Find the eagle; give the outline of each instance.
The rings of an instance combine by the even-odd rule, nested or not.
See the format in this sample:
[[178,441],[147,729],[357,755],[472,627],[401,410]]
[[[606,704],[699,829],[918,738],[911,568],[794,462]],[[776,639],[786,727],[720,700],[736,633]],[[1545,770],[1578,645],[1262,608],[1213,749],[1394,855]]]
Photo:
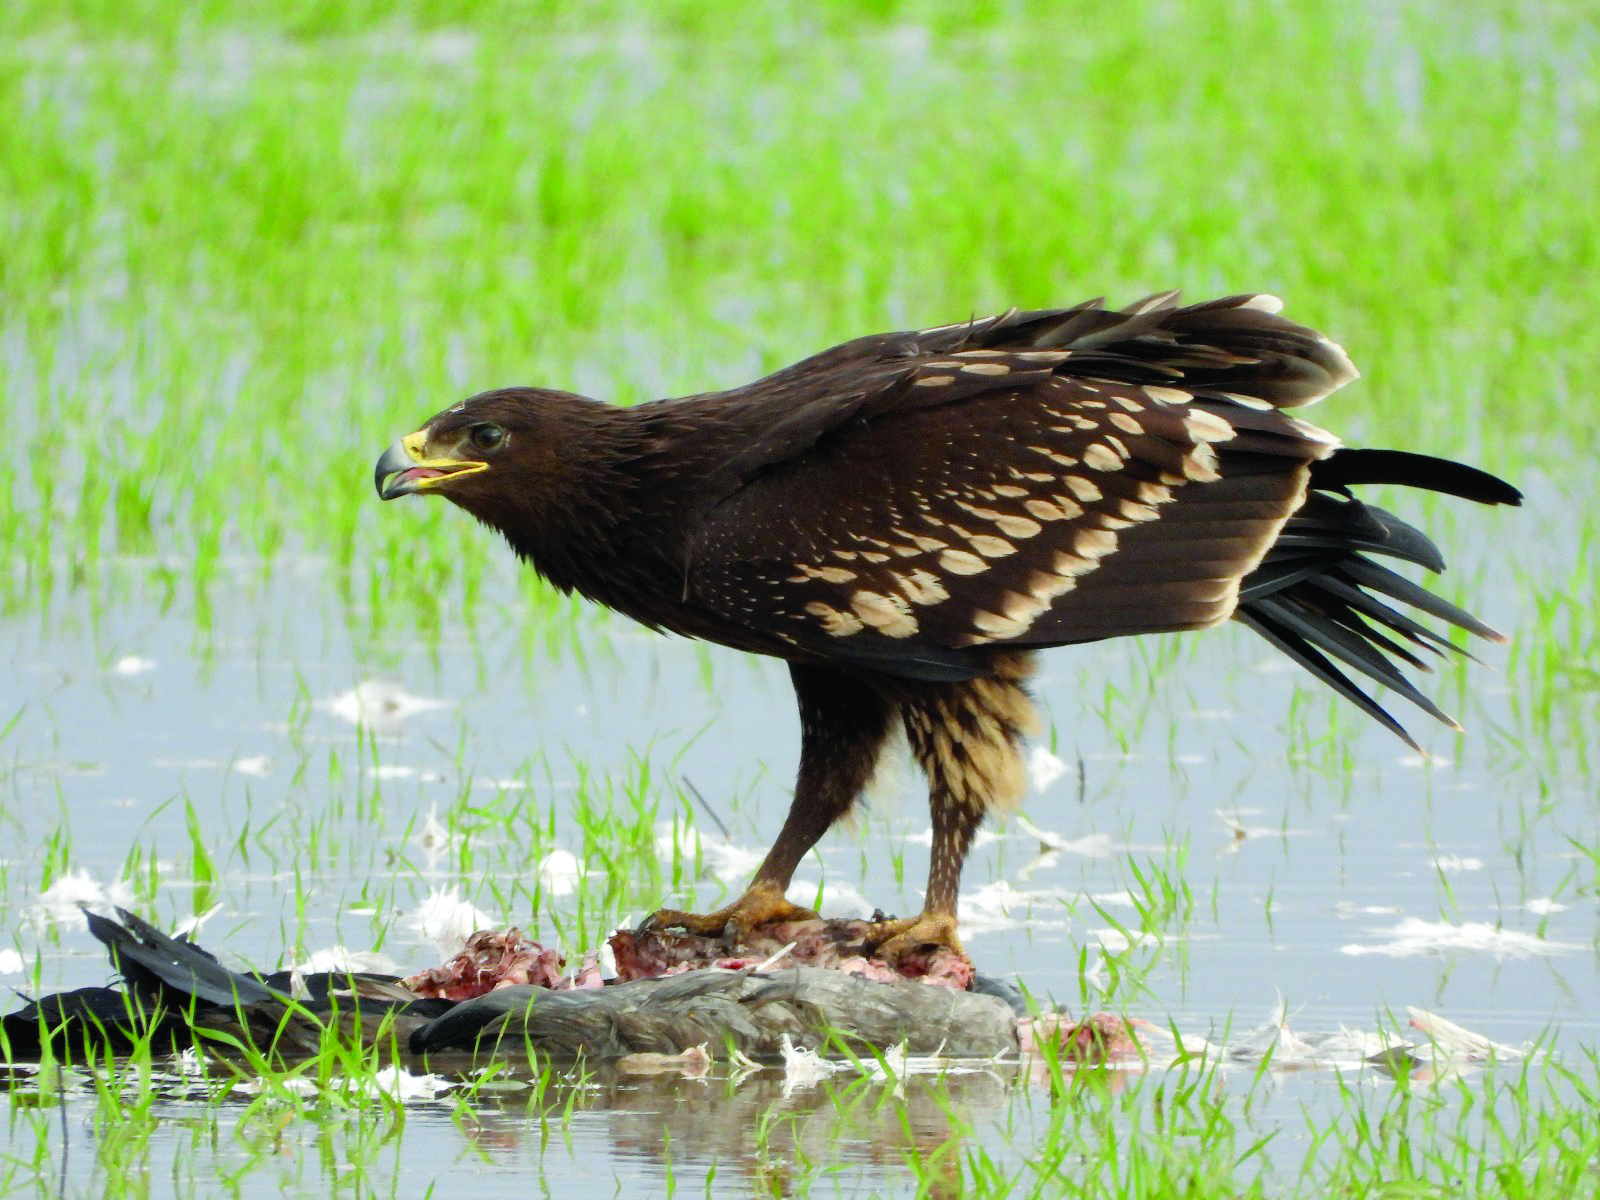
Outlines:
[[941,946],[960,954],[956,904],[964,858],[986,813],[1017,804],[1026,788],[1021,743],[1040,726],[1026,686],[1040,649],[1242,622],[1414,747],[1403,727],[1364,689],[1372,680],[1459,730],[1402,672],[1456,646],[1413,613],[1501,642],[1504,636],[1383,564],[1384,558],[1442,570],[1441,554],[1423,533],[1351,493],[1360,484],[1399,484],[1490,504],[1518,505],[1521,493],[1500,478],[1461,463],[1402,451],[1355,448],[1291,413],[1359,377],[1341,346],[1281,315],[1276,297],[1247,293],[1185,306],[1169,291],[1114,311],[1098,299],[1067,308],[1020,312],[851,340],[740,388],[621,407],[544,387],[502,387],[452,405],[382,453],[374,475],[380,498],[441,494],[495,530],[547,581],[660,630],[786,661],[798,703],[802,742],[793,800],[779,835],[742,896],[710,914],[661,909],[650,924],[732,939],[765,923],[814,918],[784,896],[801,858],[855,805],[893,734],[900,730],[929,782],[931,864],[921,914],[875,922],[869,944],[886,961]]

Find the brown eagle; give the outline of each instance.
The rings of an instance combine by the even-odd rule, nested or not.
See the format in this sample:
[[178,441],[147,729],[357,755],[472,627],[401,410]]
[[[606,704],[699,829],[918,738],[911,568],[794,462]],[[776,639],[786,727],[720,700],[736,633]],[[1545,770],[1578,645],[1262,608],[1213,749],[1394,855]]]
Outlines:
[[1417,529],[1351,496],[1352,484],[1398,483],[1492,504],[1518,504],[1519,491],[1475,467],[1404,452],[1342,448],[1336,437],[1283,411],[1312,403],[1358,376],[1342,348],[1280,315],[1275,297],[1243,294],[1183,307],[1167,292],[1114,312],[1099,301],[856,339],[736,389],[619,408],[566,392],[519,387],[486,392],[450,407],[388,449],[375,466],[380,497],[438,492],[497,530],[547,580],[658,629],[787,660],[797,697],[803,737],[793,803],[779,836],[742,897],[710,915],[661,910],[653,922],[729,937],[765,922],[812,917],[783,896],[800,859],[857,800],[894,728],[901,727],[930,784],[932,859],[922,914],[875,925],[877,953],[891,959],[932,944],[954,947],[961,864],[985,812],[1017,803],[1025,787],[1019,742],[1038,725],[1025,685],[1036,649],[1242,621],[1408,742],[1404,729],[1338,665],[1378,682],[1453,726],[1395,667],[1451,645],[1396,604],[1499,641],[1502,635],[1373,560],[1384,556],[1442,570],[1439,552]]

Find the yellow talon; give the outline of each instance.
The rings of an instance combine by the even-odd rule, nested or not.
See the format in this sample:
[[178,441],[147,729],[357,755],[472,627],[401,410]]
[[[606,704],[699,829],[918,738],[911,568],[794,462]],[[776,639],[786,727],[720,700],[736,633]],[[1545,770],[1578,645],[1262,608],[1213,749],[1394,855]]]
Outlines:
[[690,933],[707,937],[720,937],[730,946],[736,945],[744,935],[764,925],[787,922],[819,920],[817,912],[790,903],[775,884],[756,883],[732,904],[707,914],[696,914],[674,909],[659,909],[640,926],[640,933],[671,928],[680,928]]

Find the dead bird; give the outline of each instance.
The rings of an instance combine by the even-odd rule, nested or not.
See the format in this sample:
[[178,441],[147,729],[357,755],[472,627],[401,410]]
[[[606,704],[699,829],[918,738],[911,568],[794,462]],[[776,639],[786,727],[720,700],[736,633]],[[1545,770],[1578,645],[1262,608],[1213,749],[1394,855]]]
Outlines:
[[[989,1057],[1017,1050],[1017,998],[903,981],[883,983],[843,969],[790,968],[769,973],[707,966],[681,947],[669,974],[568,991],[510,981],[551,954],[509,929],[474,936],[510,974],[490,980],[474,970],[474,984],[487,990],[467,1000],[415,995],[398,976],[331,972],[301,978],[286,970],[266,975],[235,971],[189,940],[171,937],[130,912],[118,908],[116,919],[86,912],[91,933],[105,946],[125,988],[86,988],[42,998],[3,1018],[13,1059],[36,1058],[47,1041],[66,1057],[126,1052],[142,1040],[161,1052],[201,1046],[225,1053],[244,1045],[287,1063],[316,1053],[328,1037],[418,1055],[462,1051],[487,1059],[535,1054],[554,1059],[614,1060],[632,1054],[679,1054],[704,1043],[716,1054],[732,1047],[753,1058],[776,1057],[786,1036],[799,1045],[868,1054],[905,1042],[912,1053]],[[721,950],[712,939],[695,939],[703,956]],[[435,980],[435,971],[414,977]]]

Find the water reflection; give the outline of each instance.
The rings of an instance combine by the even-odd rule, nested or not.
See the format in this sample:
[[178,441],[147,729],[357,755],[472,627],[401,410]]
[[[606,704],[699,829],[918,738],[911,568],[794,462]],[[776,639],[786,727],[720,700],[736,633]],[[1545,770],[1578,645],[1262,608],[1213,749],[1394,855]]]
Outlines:
[[[0,918],[13,937],[6,980],[34,992],[104,982],[105,962],[73,931],[83,879],[169,925],[220,903],[204,938],[233,965],[286,966],[334,945],[383,951],[406,973],[440,961],[434,937],[469,907],[473,924],[518,924],[575,950],[666,899],[716,904],[745,871],[738,852],[766,845],[786,806],[797,738],[787,685],[776,666],[608,627],[588,658],[528,649],[516,579],[492,580],[479,607],[506,620],[444,623],[433,656],[387,661],[331,585],[296,574],[213,591],[209,630],[197,640],[195,612],[132,600],[97,619],[67,597],[50,625],[19,627],[0,655],[21,709],[5,745],[3,830]],[[1283,993],[1300,1029],[1375,1028],[1374,1013],[1421,1004],[1506,1043],[1525,1044],[1553,1023],[1555,1046],[1569,1051],[1595,1039],[1600,970],[1592,896],[1593,797],[1581,749],[1558,736],[1535,738],[1511,688],[1494,681],[1452,701],[1479,737],[1439,737],[1427,765],[1268,670],[1248,634],[1223,631],[1174,645],[1115,644],[1047,655],[1038,693],[1052,720],[1048,749],[1024,818],[997,828],[973,854],[965,890],[970,948],[980,967],[1078,1009],[1106,1007],[1194,1033],[1253,1021]],[[1019,1164],[1054,1110],[1083,1115],[1117,1093],[1110,1137],[1123,1138],[1164,1074],[1113,1073],[1069,1096],[1001,1071],[908,1079],[902,1102],[883,1083],[839,1078],[785,1095],[781,1076],[762,1073],[733,1088],[725,1079],[599,1078],[586,1085],[418,1102],[370,1171],[398,1196],[481,1168],[598,1195],[716,1172],[715,1194],[795,1189],[835,1175],[840,1192],[906,1192],[907,1160],[952,1190],[960,1161],[1001,1149]],[[832,836],[801,873],[844,905],[915,909],[926,864],[926,806],[907,775],[882,787],[856,833]],[[327,1194],[318,1161],[368,1161],[355,1117],[347,1146],[284,1117],[267,1141],[309,1160],[286,1175],[266,1170],[258,1194]],[[1326,1070],[1251,1091],[1258,1120],[1271,1126],[1343,1119]],[[149,1149],[152,1172],[189,1151],[179,1128],[227,1129],[234,1109],[208,1118],[193,1097],[162,1106]],[[1488,578],[1485,611],[1516,613],[1513,579]],[[1226,1096],[1251,1090],[1243,1071],[1222,1077]],[[93,1127],[94,1110],[73,1100],[74,1128]],[[1404,1062],[1408,1089],[1436,1069]],[[727,832],[681,786],[687,775]]]
[[[999,1072],[967,1072],[934,1077],[912,1077],[899,1086],[864,1078],[842,1085],[826,1084],[785,1094],[782,1078],[769,1073],[735,1083],[727,1080],[692,1081],[655,1077],[598,1080],[583,1100],[583,1113],[573,1121],[573,1136],[599,1140],[620,1158],[640,1160],[664,1171],[669,1166],[717,1166],[719,1175],[731,1174],[767,1192],[785,1195],[797,1176],[847,1166],[897,1167],[909,1160],[935,1165],[958,1156],[974,1122],[984,1122],[1005,1107],[1013,1083]],[[485,1127],[504,1135],[520,1128],[523,1138],[530,1131],[520,1114],[503,1113],[507,1123],[474,1108]]]
[[[841,1075],[815,1086],[789,1088],[781,1071],[768,1070],[702,1078],[603,1071],[542,1077],[508,1071],[468,1093],[410,1102],[402,1112],[383,1105],[209,1095],[190,1078],[161,1083],[147,1117],[112,1115],[81,1082],[20,1108],[40,1140],[39,1179],[53,1186],[62,1130],[94,1130],[105,1155],[68,1154],[69,1192],[89,1194],[105,1184],[97,1173],[125,1164],[130,1136],[140,1145],[140,1168],[159,1178],[179,1169],[187,1176],[245,1179],[243,1195],[319,1195],[358,1184],[357,1195],[410,1197],[429,1189],[470,1187],[475,1176],[522,1180],[561,1195],[661,1194],[672,1187],[710,1196],[841,1194],[958,1196],[983,1172],[1061,1190],[1112,1144],[1124,1162],[1214,1154],[1221,1164],[1298,1112],[1313,1129],[1351,1119],[1350,1105],[1404,1116],[1407,1094],[1446,1117],[1458,1106],[1487,1105],[1511,1123],[1520,1100],[1503,1086],[1460,1086],[1476,1067],[1441,1064],[1413,1047],[1347,1075],[1348,1087],[1333,1087],[1326,1070],[1274,1070],[1263,1079],[1253,1067],[1197,1063],[1171,1069],[1030,1071],[1015,1063],[886,1078]],[[37,1087],[31,1073],[6,1081],[25,1097]],[[1207,1127],[1222,1140],[1209,1146]]]

